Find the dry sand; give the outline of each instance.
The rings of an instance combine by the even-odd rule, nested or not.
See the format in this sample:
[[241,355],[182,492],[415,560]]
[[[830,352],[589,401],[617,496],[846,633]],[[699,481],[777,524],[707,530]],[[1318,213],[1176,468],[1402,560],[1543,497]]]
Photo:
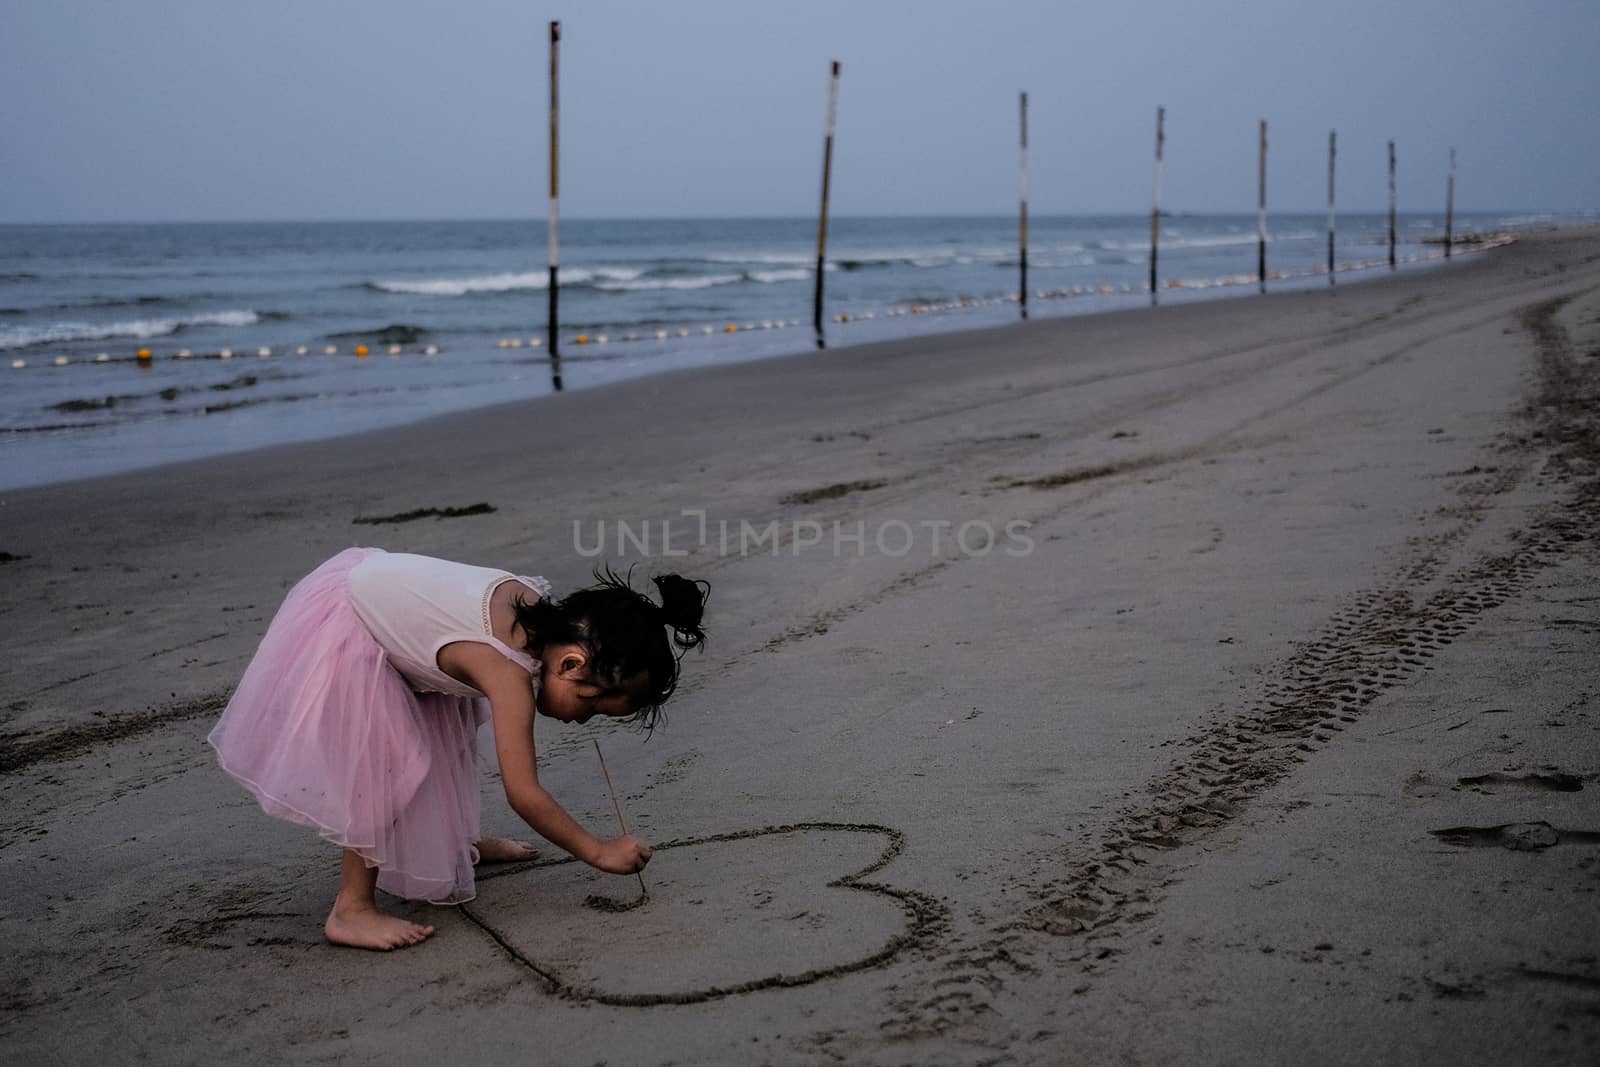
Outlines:
[[[5,495],[0,501],[4,631],[0,686],[1,1055],[7,1062],[183,1061],[849,1062],[1583,1062],[1600,1041],[1600,550],[1600,233],[1549,233],[1433,271],[1359,286],[1017,326],[672,374],[388,431]],[[464,909],[400,908],[440,926],[425,946],[383,956],[321,943],[337,857],[311,835],[268,819],[214,767],[202,738],[287,586],[351,542],[433,553],[581,584],[591,562],[574,550],[573,522],[665,520],[704,508],[710,545],[679,517],[670,567],[712,580],[712,641],[654,739],[610,735],[607,753],[631,826],[660,844],[645,905],[609,913],[588,897],[633,901],[638,886],[569,863],[496,869]],[[611,805],[585,730],[540,724],[544,780],[582,820],[608,831]],[[956,526],[1026,520],[1031,553],[967,552],[952,542]],[[783,524],[778,551],[720,552],[716,521]],[[357,527],[353,519],[482,503],[494,512]],[[518,832],[486,767],[485,829]],[[897,520],[915,534],[908,554],[877,552],[873,532]],[[831,546],[832,521],[866,523],[867,551]]]

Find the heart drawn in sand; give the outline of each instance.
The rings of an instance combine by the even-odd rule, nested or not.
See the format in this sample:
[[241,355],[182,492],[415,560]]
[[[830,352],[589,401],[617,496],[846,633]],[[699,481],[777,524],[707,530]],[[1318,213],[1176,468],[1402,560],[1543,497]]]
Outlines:
[[891,828],[869,824],[801,823],[661,843],[646,873],[651,895],[639,906],[633,881],[601,875],[570,860],[506,868],[480,876],[478,898],[460,910],[518,964],[558,996],[622,1006],[695,1003],[769,988],[797,986],[883,965],[907,949],[934,936],[947,917],[946,907],[927,895],[865,880],[901,852],[904,836]]

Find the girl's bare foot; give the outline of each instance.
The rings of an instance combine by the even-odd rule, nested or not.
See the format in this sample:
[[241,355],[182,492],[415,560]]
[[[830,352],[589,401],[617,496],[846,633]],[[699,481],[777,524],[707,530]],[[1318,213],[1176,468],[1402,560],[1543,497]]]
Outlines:
[[512,862],[532,860],[539,855],[538,850],[526,843],[498,837],[485,836],[475,843],[479,853],[479,862]]
[[346,904],[342,896],[335,902],[324,928],[326,939],[335,944],[385,951],[417,944],[434,933],[435,928],[430,925],[424,926],[378,912],[373,905],[353,902]]

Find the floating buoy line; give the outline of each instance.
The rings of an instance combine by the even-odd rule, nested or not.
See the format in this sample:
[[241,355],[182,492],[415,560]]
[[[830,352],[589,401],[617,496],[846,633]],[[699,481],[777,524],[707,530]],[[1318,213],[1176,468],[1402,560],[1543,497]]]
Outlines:
[[[566,343],[582,347],[680,339],[797,328],[803,325],[801,319],[768,319],[628,332],[616,335],[584,331],[567,336]],[[943,314],[1021,302],[1021,293],[1013,292],[1004,295],[980,297],[953,297],[943,301],[895,305],[882,309],[835,313],[830,320],[837,325],[913,315]],[[107,352],[75,359],[60,355],[44,359],[44,366],[65,367],[75,363],[152,365],[155,361],[226,360],[247,356],[247,352],[224,347],[214,352],[197,352],[185,348],[157,355],[151,348],[141,348],[131,355],[117,355]],[[256,359],[348,356],[361,360],[374,354],[374,349],[361,344],[345,349],[331,343],[316,348],[305,344],[277,348],[259,347],[252,352]],[[1030,290],[1029,297],[1040,300],[1064,300],[1098,296],[1149,294],[1149,285],[1102,284]],[[1204,290],[1259,284],[1259,276],[1251,273],[1196,279],[1168,278],[1162,287],[1169,290]],[[393,344],[380,347],[388,357],[416,356],[433,357],[442,354],[438,345],[412,346]],[[1517,239],[1509,234],[1455,246],[1458,256],[1509,245]],[[1306,271],[1268,271],[1268,281],[1299,280],[1328,275],[1327,267],[1317,265]],[[1389,265],[1386,257],[1338,263],[1335,273],[1363,271]],[[499,349],[542,348],[541,338],[507,337],[498,340]],[[1445,258],[1443,252],[1427,251],[1397,258],[1400,263],[1414,263]],[[30,367],[28,358],[12,358],[13,371]]]

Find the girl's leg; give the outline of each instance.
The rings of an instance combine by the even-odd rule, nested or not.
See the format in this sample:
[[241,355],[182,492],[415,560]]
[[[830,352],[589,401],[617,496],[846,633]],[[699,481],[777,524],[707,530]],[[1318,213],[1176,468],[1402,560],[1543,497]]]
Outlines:
[[418,943],[434,933],[433,925],[424,926],[378,912],[374,894],[378,870],[368,867],[362,855],[346,848],[343,852],[339,892],[324,928],[325,935],[331,943],[380,950],[387,950]]

